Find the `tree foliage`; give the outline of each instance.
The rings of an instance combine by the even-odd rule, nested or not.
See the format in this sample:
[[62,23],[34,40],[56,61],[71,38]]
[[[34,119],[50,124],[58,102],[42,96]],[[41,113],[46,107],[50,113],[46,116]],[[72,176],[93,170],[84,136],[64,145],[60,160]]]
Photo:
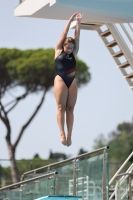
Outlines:
[[82,148],[80,148],[78,154],[79,155],[81,155],[87,153],[87,151]]
[[109,160],[115,162],[121,162],[125,161],[125,160],[133,150],[133,123],[124,122],[120,124],[119,123],[116,130],[111,132],[108,136],[108,140],[106,140],[103,134],[98,136],[96,140],[95,138],[94,145],[94,149],[100,148],[107,145],[108,147],[109,145],[109,152],[108,150],[109,156]]
[[54,152],[50,151],[49,159],[54,159],[59,161],[62,160],[69,158],[68,157],[66,154],[58,152],[52,153]]

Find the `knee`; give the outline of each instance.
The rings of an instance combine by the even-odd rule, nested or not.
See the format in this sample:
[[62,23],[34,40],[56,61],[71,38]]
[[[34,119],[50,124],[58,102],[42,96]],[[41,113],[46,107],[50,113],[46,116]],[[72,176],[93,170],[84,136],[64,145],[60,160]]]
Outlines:
[[58,107],[58,112],[65,112],[66,110],[66,106],[65,106],[61,104],[59,104]]
[[73,113],[74,107],[75,106],[67,106],[66,111],[66,112]]

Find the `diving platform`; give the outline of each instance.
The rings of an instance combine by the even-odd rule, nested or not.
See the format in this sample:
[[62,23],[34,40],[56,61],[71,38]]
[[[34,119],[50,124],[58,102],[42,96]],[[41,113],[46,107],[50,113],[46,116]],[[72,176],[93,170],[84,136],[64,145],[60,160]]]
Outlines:
[[85,1],[78,0],[74,1],[70,0],[20,0],[19,3],[20,3],[14,10],[14,15],[19,17],[23,17],[44,18],[49,19],[64,20],[68,20],[71,15],[75,12],[77,11],[78,12],[83,13],[83,22],[86,23],[90,22],[97,23],[128,23],[133,22],[133,1],[131,0],[83,0]]
[[82,196],[46,196],[42,197],[34,200],[77,200],[82,199]]

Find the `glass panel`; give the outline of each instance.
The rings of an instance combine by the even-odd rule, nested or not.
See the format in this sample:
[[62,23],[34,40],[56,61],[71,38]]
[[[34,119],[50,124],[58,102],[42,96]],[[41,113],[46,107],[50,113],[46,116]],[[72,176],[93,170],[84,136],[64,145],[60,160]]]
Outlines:
[[26,184],[21,185],[21,187],[14,189],[10,190],[6,190],[2,192],[0,192],[0,200],[7,200],[5,199],[14,200],[31,200],[36,199],[40,197],[52,195],[55,195],[55,176],[52,176],[48,178],[41,178],[41,179],[34,182],[30,182]]
[[22,187],[21,186],[22,192],[22,200],[31,200],[41,197],[50,195],[54,195],[55,193],[55,178],[56,177],[52,176],[48,178],[43,178],[34,182],[28,183]]
[[4,190],[6,191],[1,191],[0,194],[0,200],[4,200],[3,199],[5,200],[10,198],[10,190]]
[[[73,175],[74,163],[69,163],[68,165],[59,167],[60,168],[54,169],[54,170],[58,172],[58,185],[59,195],[67,196],[70,195],[69,192],[69,184],[70,180],[74,179],[73,178]],[[73,195],[72,193],[71,195]]]
[[77,185],[77,191],[76,195],[81,195],[83,199],[84,200],[102,200],[102,183],[103,165],[103,154],[90,158],[88,158],[84,160],[79,160],[79,162],[77,164],[77,169],[78,167],[77,174],[77,182],[76,187]]
[[4,200],[2,199],[7,198],[9,197],[6,192],[7,191],[2,191],[4,192],[0,192],[0,200]]
[[117,183],[117,199],[126,200],[128,200],[128,177],[126,176],[122,177]]
[[21,199],[21,192],[22,192],[20,188],[15,189],[11,190],[10,191],[9,199],[12,200],[17,200]]

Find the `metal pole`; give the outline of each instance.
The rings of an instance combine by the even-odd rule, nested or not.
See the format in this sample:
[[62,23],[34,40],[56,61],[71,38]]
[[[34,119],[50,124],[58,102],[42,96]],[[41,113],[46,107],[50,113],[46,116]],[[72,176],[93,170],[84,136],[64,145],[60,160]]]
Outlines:
[[15,187],[16,188],[22,185],[23,184],[35,181],[40,179],[43,178],[49,177],[53,175],[58,174],[58,172],[54,171],[56,172],[50,172],[52,173],[42,175],[34,178],[28,179],[24,181],[19,182],[14,184],[9,185],[2,188],[0,188],[0,191],[7,190],[5,189],[10,189]]
[[73,177],[73,196],[76,196],[76,159],[75,157],[74,164]]
[[129,175],[129,200],[132,200],[132,193],[131,180],[132,180],[131,177],[133,175]]
[[55,195],[58,196],[59,196],[59,192],[58,181],[58,175],[56,175],[55,182]]
[[121,199],[120,188],[120,180],[119,178],[118,183],[117,189],[118,188],[116,191],[116,200],[117,200]]
[[103,154],[103,189],[102,187],[103,193],[103,200],[106,200],[107,199],[106,188],[106,149],[104,149]]
[[[49,182],[49,177],[47,177],[47,185],[46,183],[47,187],[47,196],[49,194],[50,195]],[[47,173],[50,173],[50,166],[48,166]],[[54,190],[56,189],[54,188],[53,188]]]

